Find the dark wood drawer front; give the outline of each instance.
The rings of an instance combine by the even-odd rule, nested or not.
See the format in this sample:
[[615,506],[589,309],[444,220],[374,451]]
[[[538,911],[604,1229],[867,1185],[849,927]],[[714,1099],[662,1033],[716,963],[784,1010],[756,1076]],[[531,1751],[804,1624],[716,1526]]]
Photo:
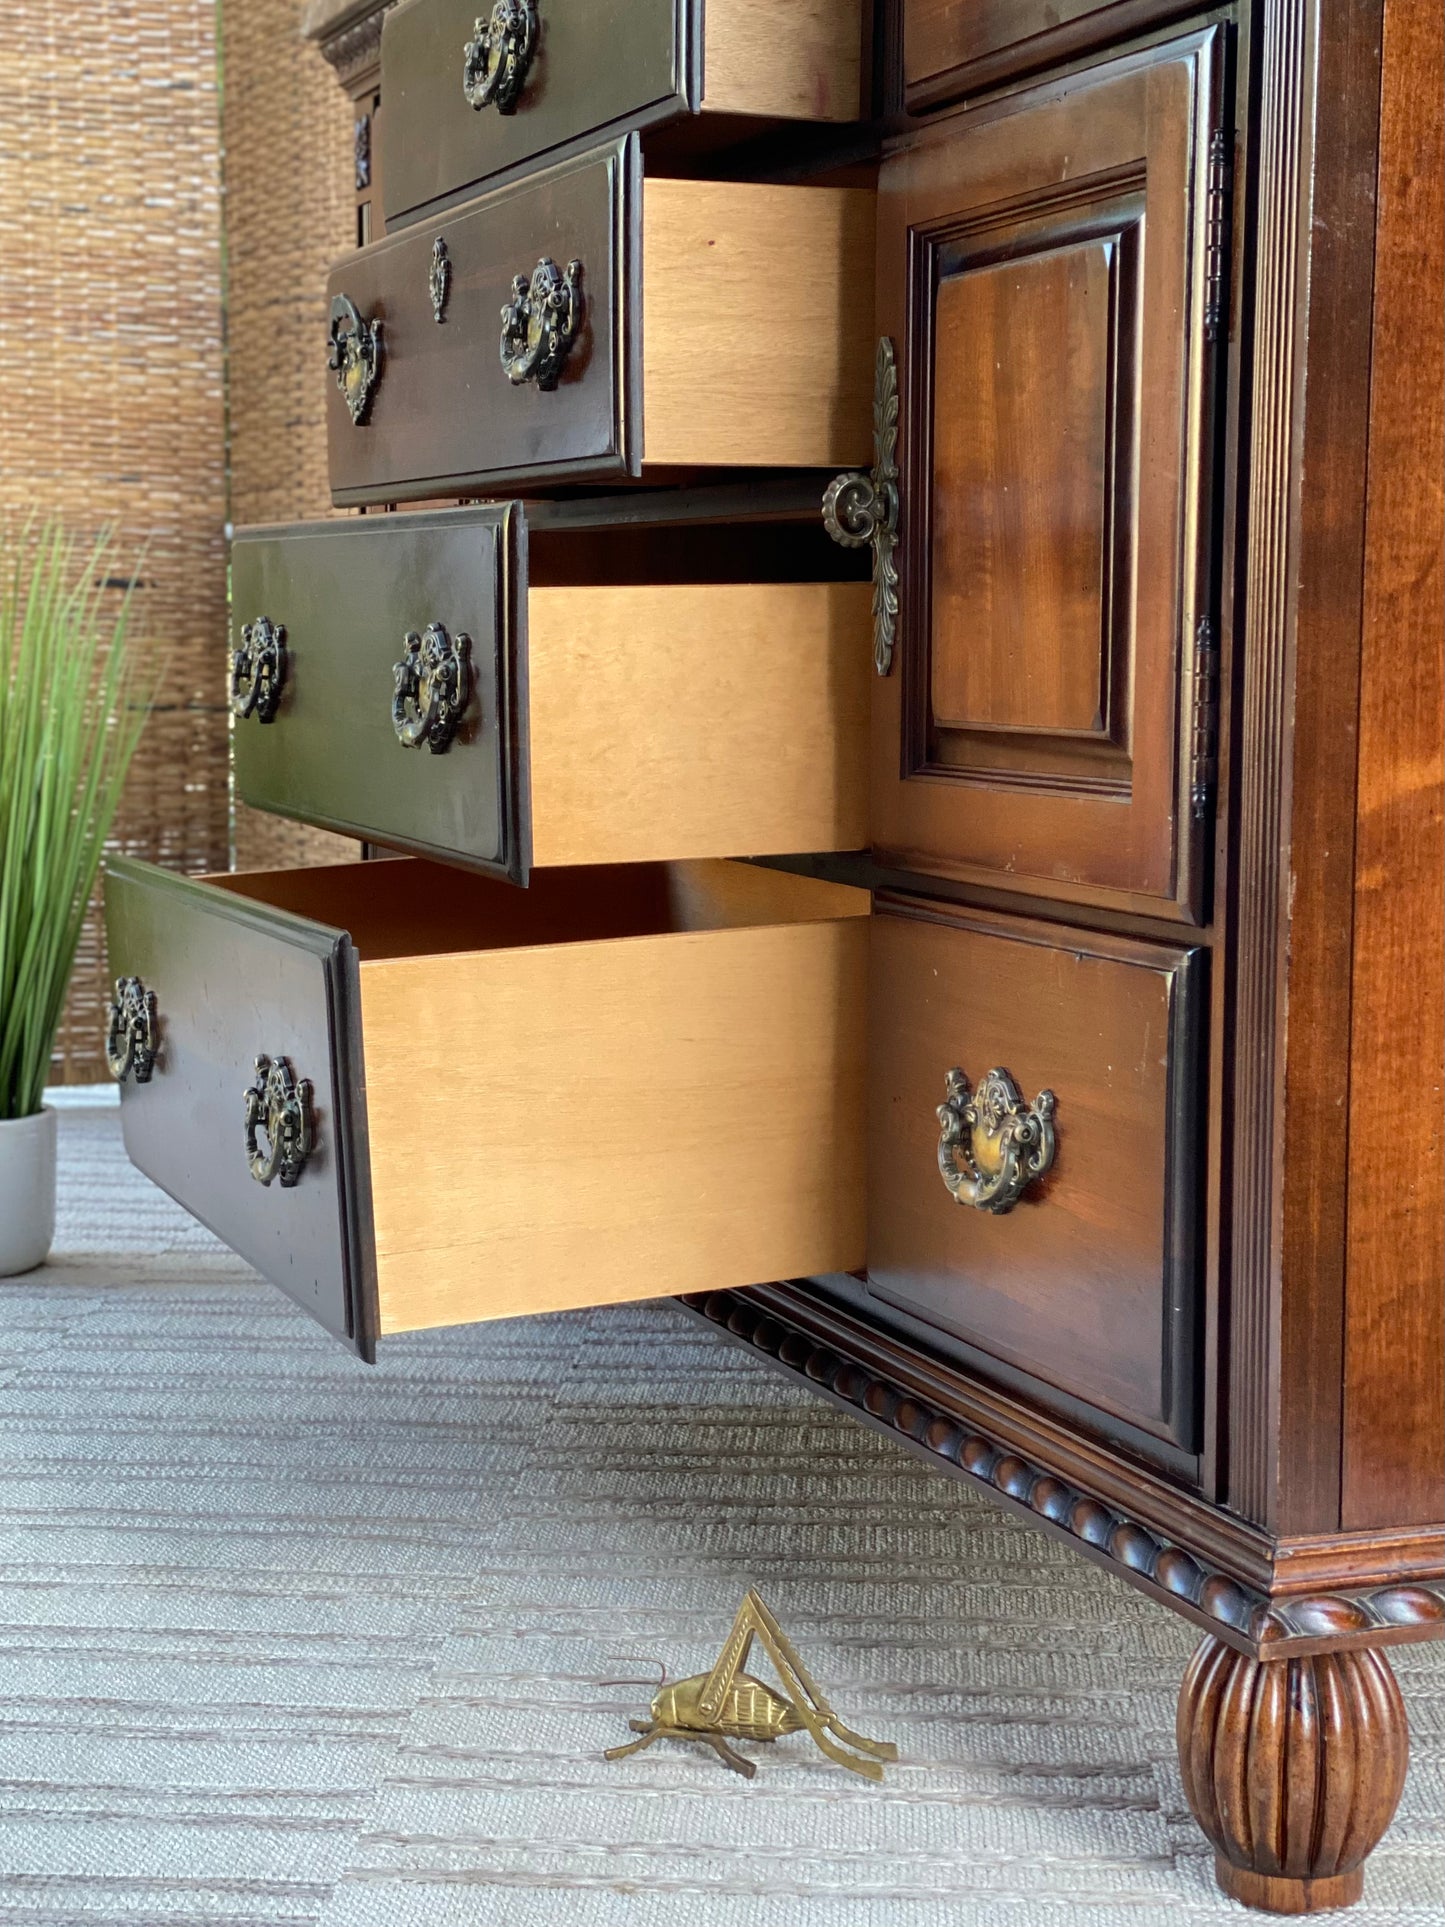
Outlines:
[[382,39],[382,108],[378,123],[387,223],[592,132],[600,133],[684,114],[698,87],[689,84],[689,0],[588,0],[584,5],[541,5],[541,27],[523,95],[505,115],[493,104],[474,110],[463,93],[464,50],[492,9],[480,0],[414,0],[386,16]]
[[[1205,954],[903,899],[880,898],[874,923],[871,965],[869,1278],[871,1291],[1009,1366],[1188,1450],[1194,1447],[1196,1334],[1200,1300],[1198,1131]],[[1055,1095],[1053,1165],[1001,1214],[955,1199],[940,1172],[940,1107],[955,1068],[977,1089],[991,1070],[1006,1071],[1029,1106],[1047,1089]]]
[[914,112],[991,86],[1005,77],[1058,64],[1110,42],[1117,43],[1152,22],[1191,11],[1186,0],[904,0],[904,78],[907,103]]
[[901,350],[903,542],[900,649],[875,698],[874,841],[902,866],[1050,897],[1200,920],[1207,910],[1219,662],[1210,513],[1215,389],[1227,265],[1222,30],[1216,29],[946,122],[883,168],[879,208],[880,327]]
[[[106,866],[105,903],[110,967],[118,977],[138,977],[156,998],[159,1050],[146,1082],[127,1076],[120,1089],[126,1152],[138,1167],[336,1336],[365,1353],[372,1297],[360,1069],[346,1042],[356,999],[356,963],[344,934],[147,865],[113,857]],[[244,1095],[257,1077],[257,1054],[286,1059],[297,1078],[311,1081],[314,1140],[298,1184],[262,1183],[251,1175],[245,1135]]]
[[[491,16],[490,0],[413,0],[388,14],[382,35],[379,137],[386,222],[392,228],[438,202],[474,190],[493,177],[580,141],[654,126],[699,112],[713,121],[722,140],[737,117],[841,122],[859,116],[863,30],[862,0],[707,0],[534,0],[537,28],[528,54],[525,34],[512,40],[525,61],[524,83],[502,112],[495,97],[473,107],[463,86],[468,47]],[[706,121],[683,132],[706,143],[712,131]]]
[[[345,258],[330,276],[329,295],[349,297],[365,320],[382,324],[382,367],[364,419],[356,424],[336,381],[318,364],[317,379],[328,381],[328,453],[333,498],[340,504],[461,492],[462,485],[538,482],[565,476],[604,478],[629,471],[624,409],[638,375],[633,334],[636,302],[628,278],[636,250],[635,205],[640,186],[637,148],[631,142],[474,202],[444,221],[404,231]],[[501,311],[517,275],[530,276],[543,256],[564,267],[580,259],[586,319],[554,390],[509,381],[500,355]],[[442,322],[435,321],[431,286],[433,242],[439,236],[448,252],[449,282]]]
[[[270,722],[255,714],[235,721],[233,744],[238,793],[252,806],[388,844],[431,852],[524,879],[527,865],[525,723],[520,707],[517,626],[510,603],[518,576],[518,518],[505,506],[443,517],[358,518],[278,530],[239,532],[233,548],[232,648],[242,646],[244,628],[263,616],[285,628],[286,670],[279,708]],[[422,635],[438,624],[453,647],[465,636],[469,695],[460,726],[443,752],[399,740],[393,717],[396,665],[405,661],[408,634]]]

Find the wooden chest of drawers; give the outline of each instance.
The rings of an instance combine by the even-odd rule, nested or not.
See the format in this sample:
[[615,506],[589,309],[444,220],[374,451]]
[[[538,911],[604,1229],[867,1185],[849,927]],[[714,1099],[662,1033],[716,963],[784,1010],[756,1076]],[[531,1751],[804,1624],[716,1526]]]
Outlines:
[[134,1159],[364,1357],[391,1331],[675,1292],[759,1355],[1187,1616],[1205,1636],[1179,1701],[1184,1784],[1231,1894],[1288,1913],[1347,1903],[1400,1790],[1405,1718],[1382,1648],[1445,1632],[1445,1316],[1441,1280],[1440,380],[1419,318],[1440,295],[1412,208],[1440,163],[1404,0],[1183,10],[1162,0],[875,0],[660,0],[378,5],[365,60],[353,0],[344,15],[361,116],[378,130],[372,242],[336,265],[324,357],[336,505],[427,508],[237,535],[232,653],[237,786],[245,800],[412,854],[376,865],[182,882],[120,862],[108,889],[117,1003],[111,1042]]

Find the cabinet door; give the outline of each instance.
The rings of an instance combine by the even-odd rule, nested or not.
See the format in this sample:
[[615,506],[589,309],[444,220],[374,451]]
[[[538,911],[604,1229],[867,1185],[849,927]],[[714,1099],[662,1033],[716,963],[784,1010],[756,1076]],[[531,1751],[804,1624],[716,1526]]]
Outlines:
[[873,777],[875,842],[904,866],[1052,897],[1196,918],[1202,903],[1216,657],[1211,605],[1210,452],[1225,275],[1224,33],[1217,27],[979,112],[951,117],[884,165],[879,207],[880,324],[901,358],[901,627],[890,673],[876,685]]

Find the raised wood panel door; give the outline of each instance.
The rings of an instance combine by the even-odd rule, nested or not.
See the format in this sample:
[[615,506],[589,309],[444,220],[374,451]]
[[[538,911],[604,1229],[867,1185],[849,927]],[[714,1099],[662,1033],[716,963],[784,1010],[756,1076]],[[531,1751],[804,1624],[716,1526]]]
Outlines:
[[1212,789],[1217,662],[1209,501],[1217,354],[1225,292],[1228,151],[1223,123],[1224,31],[1217,27],[986,110],[952,118],[884,165],[879,207],[880,326],[901,351],[901,643],[876,695],[873,798],[876,843],[905,866],[1055,897],[1195,918],[1202,913]]

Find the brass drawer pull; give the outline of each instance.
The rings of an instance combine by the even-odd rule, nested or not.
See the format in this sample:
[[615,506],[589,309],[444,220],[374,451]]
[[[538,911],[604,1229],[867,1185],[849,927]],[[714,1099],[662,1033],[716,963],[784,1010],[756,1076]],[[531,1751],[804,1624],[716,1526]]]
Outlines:
[[382,322],[364,318],[350,297],[341,292],[331,299],[328,364],[335,374],[338,386],[346,402],[354,425],[361,425],[366,419],[374,391],[380,378],[382,358]]
[[842,547],[872,549],[874,656],[876,674],[885,678],[891,671],[898,623],[899,583],[896,555],[899,538],[900,499],[897,454],[899,403],[896,358],[891,338],[880,337],[875,364],[874,431],[874,465],[870,471],[845,471],[834,478],[825,491],[821,510],[827,534]]
[[552,259],[543,256],[529,281],[520,274],[513,279],[511,301],[502,308],[501,361],[509,380],[518,387],[532,380],[543,391],[554,390],[582,324],[585,303],[580,286],[582,263],[574,258],[561,273]]
[[539,23],[535,0],[495,0],[489,17],[476,17],[473,37],[465,44],[462,83],[465,98],[475,111],[493,105],[501,115],[513,114],[524,90],[538,35]]
[[[256,1079],[245,1091],[244,1108],[246,1154],[251,1177],[266,1187],[279,1177],[283,1189],[296,1186],[313,1146],[312,1085],[307,1079],[298,1080],[285,1056],[273,1059],[263,1054],[255,1057]],[[263,1150],[259,1139],[263,1133],[267,1144]]]
[[241,629],[241,646],[233,652],[230,682],[230,707],[234,716],[243,720],[255,715],[261,724],[273,723],[278,712],[287,669],[286,628],[262,615]]
[[115,981],[115,994],[110,1007],[104,1054],[111,1075],[118,1084],[133,1076],[137,1084],[148,1083],[152,1077],[158,1048],[157,999],[139,977],[120,977]]
[[947,1099],[936,1111],[941,1127],[938,1149],[938,1169],[951,1196],[959,1203],[1000,1215],[1011,1211],[1029,1184],[1049,1171],[1055,1155],[1054,1092],[1043,1090],[1030,1107],[1005,1069],[991,1069],[974,1094],[963,1070],[955,1068],[946,1075]]
[[451,638],[442,623],[431,623],[420,633],[407,633],[403,658],[394,665],[393,725],[399,741],[406,747],[418,747],[424,742],[433,753],[445,753],[456,733],[470,698],[470,638],[463,633]]
[[444,237],[438,234],[434,240],[428,275],[428,291],[431,303],[434,322],[439,325],[443,323],[451,288],[452,272],[449,251]]

